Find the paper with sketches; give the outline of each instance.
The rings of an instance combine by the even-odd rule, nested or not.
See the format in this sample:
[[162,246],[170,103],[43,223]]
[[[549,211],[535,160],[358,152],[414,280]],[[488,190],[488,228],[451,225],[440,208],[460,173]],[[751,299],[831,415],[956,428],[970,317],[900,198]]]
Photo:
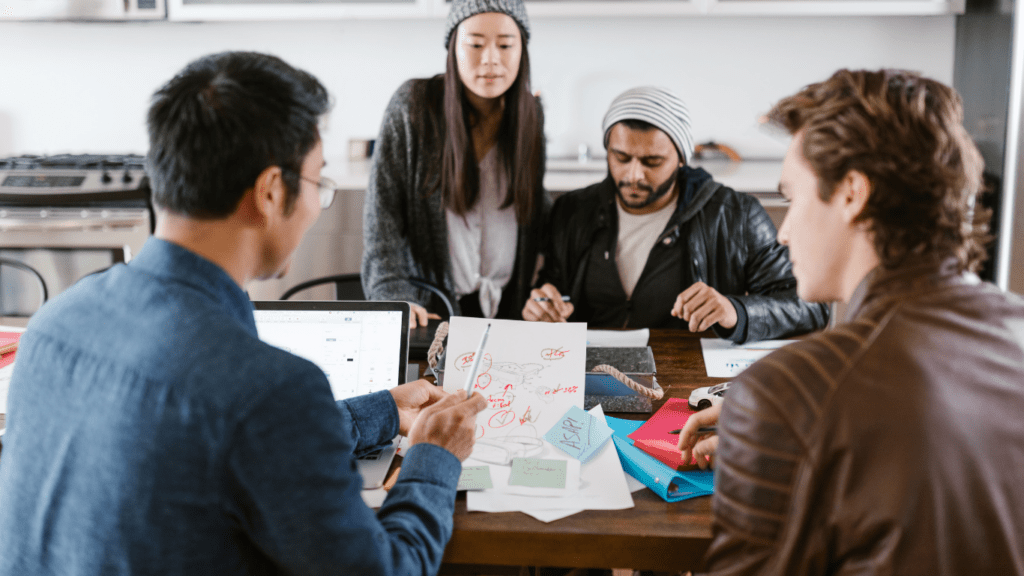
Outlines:
[[650,331],[646,328],[634,330],[603,330],[587,329],[587,347],[644,347],[648,345]]
[[467,490],[480,490],[494,488],[491,479],[489,466],[463,466],[457,489],[458,491]]
[[599,420],[574,405],[545,436],[546,440],[579,461],[585,462],[612,436],[612,430]]
[[[572,495],[561,497],[538,497],[506,493],[510,488],[508,482],[511,470],[509,466],[491,466],[494,489],[467,493],[467,510],[493,512],[522,511],[542,521],[549,522],[586,509],[614,510],[630,508],[634,505],[617,452],[611,442],[606,442],[588,462],[580,465],[579,489]],[[566,455],[546,441],[543,452],[535,457],[544,459],[559,458],[566,459]],[[600,405],[588,412],[596,417],[606,426],[602,409]],[[475,465],[471,458],[466,461],[469,465]],[[579,461],[569,460],[570,465]]]
[[761,358],[782,347],[795,342],[795,340],[768,340],[737,345],[730,341],[719,339],[701,339],[702,351],[708,377],[735,377]]
[[524,438],[540,439],[570,407],[583,405],[586,352],[586,323],[549,323],[457,317],[451,319],[445,366],[444,390],[451,393],[462,390],[482,334],[488,323],[492,325],[474,387],[488,402],[488,407],[477,418],[477,439],[499,442],[507,438],[520,446]]

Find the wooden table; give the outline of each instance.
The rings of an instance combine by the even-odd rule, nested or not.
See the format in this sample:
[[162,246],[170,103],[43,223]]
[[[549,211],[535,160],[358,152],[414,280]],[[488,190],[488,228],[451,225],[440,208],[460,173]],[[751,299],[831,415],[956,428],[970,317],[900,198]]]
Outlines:
[[[699,569],[711,536],[711,497],[702,497],[668,504],[647,488],[633,494],[635,508],[615,511],[586,511],[546,524],[519,512],[497,513],[467,512],[464,492],[457,498],[453,536],[446,550],[441,574],[480,573],[500,573],[501,570],[483,569],[482,565],[495,566],[537,566],[599,568],[624,568],[672,571]],[[655,357],[658,384],[666,390],[665,398],[654,405],[655,411],[669,398],[687,398],[692,389],[722,382],[727,379],[706,377],[699,337],[715,337],[712,333],[696,335],[676,330],[652,330],[650,343]],[[646,419],[647,415],[612,414],[618,417],[636,417]]]
[[[635,508],[616,511],[586,511],[546,524],[519,512],[497,513],[467,512],[464,492],[458,496],[454,521],[454,534],[446,550],[441,574],[483,574],[518,573],[518,566],[577,567],[584,568],[624,568],[672,571],[699,569],[704,553],[710,543],[711,504],[709,496],[668,504],[647,488],[633,494]],[[665,399],[655,403],[655,410],[669,398],[687,398],[694,388],[715,384],[727,379],[707,377],[700,348],[699,336],[714,337],[711,333],[695,335],[675,330],[652,330],[650,343],[655,356],[658,384],[666,390]],[[646,419],[647,415],[629,414],[613,414],[618,417]],[[0,427],[4,426],[4,416],[0,414]]]

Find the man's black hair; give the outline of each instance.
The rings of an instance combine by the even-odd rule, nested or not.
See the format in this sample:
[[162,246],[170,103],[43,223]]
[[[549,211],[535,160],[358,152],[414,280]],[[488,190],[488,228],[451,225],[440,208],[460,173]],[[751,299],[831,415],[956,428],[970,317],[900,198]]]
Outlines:
[[193,62],[154,94],[147,120],[150,143],[147,167],[153,190],[153,201],[157,206],[188,217],[203,219],[223,218],[234,212],[246,190],[252,187],[261,172],[271,166],[281,166],[288,195],[286,207],[290,211],[298,194],[300,172],[304,158],[320,139],[318,122],[330,107],[329,95],[323,85],[312,75],[294,68],[275,56],[251,52],[226,52],[203,57]]

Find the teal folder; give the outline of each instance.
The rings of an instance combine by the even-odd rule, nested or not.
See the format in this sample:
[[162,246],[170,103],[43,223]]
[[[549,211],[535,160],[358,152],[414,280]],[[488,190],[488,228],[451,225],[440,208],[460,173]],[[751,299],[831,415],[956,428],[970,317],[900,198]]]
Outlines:
[[667,502],[673,502],[700,496],[712,495],[714,486],[713,471],[693,471],[681,472],[673,469],[634,446],[632,440],[627,437],[642,425],[643,421],[625,420],[606,416],[607,423],[613,430],[612,438],[625,471],[643,483]]

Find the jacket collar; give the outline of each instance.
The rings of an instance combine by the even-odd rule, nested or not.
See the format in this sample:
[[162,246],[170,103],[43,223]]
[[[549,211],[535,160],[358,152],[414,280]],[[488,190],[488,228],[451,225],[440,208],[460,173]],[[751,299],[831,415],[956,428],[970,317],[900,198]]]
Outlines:
[[131,268],[161,279],[166,282],[186,285],[203,295],[234,318],[255,336],[257,335],[252,304],[246,292],[218,265],[174,243],[150,236],[136,257],[128,263]]
[[888,269],[880,266],[870,271],[858,285],[851,297],[847,309],[845,321],[853,320],[875,306],[885,306],[904,299],[914,293],[932,290],[942,285],[961,284],[976,284],[982,282],[978,276],[969,272],[957,272],[958,264],[956,259],[952,257],[944,260],[929,258],[892,269]]
[[[676,211],[669,223],[669,227],[675,227],[691,218],[703,208],[720,186],[706,170],[685,165],[676,172],[677,182],[680,186],[682,193],[678,202]],[[610,225],[612,214],[616,214],[615,202],[617,202],[616,186],[612,177],[609,173],[600,186],[600,199],[601,203],[597,216],[599,228]]]

